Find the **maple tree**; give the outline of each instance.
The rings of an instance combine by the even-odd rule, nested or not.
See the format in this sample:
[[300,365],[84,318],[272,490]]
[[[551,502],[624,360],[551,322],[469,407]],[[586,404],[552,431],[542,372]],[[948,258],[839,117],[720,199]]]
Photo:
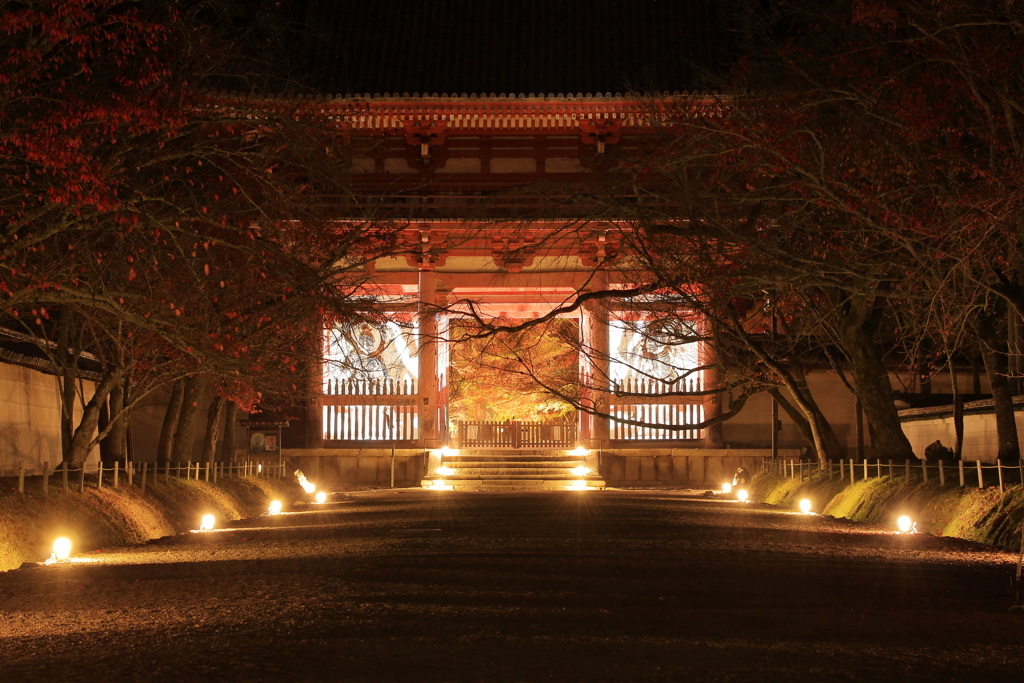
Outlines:
[[[575,321],[560,319],[545,327],[530,327],[517,332],[475,338],[465,333],[478,330],[478,326],[468,321],[453,325],[450,334],[452,349],[450,376],[449,412],[453,420],[476,421],[500,421],[515,420],[538,421],[563,417],[574,409],[570,399],[577,394],[578,376],[575,339],[579,335]],[[492,321],[500,326],[511,321]]]
[[[309,343],[319,326],[352,314],[353,269],[389,246],[392,230],[384,223],[337,223],[331,220],[347,192],[345,143],[336,124],[321,113],[315,101],[255,97],[207,91],[202,86],[223,76],[221,56],[231,52],[215,32],[172,4],[98,0],[5,4],[0,19],[3,65],[0,69],[0,213],[4,222],[0,250],[0,291],[5,295],[3,324],[21,326],[62,370],[65,421],[71,420],[73,399],[82,406],[82,418],[74,429],[65,428],[65,460],[76,467],[137,400],[160,385],[192,377],[207,380],[218,394],[246,408],[288,393],[293,399],[307,389],[300,368],[317,352]],[[90,398],[76,382],[78,362],[88,355],[101,373]],[[105,429],[97,430],[102,409],[111,393],[122,404]],[[117,398],[127,385],[129,399]]]

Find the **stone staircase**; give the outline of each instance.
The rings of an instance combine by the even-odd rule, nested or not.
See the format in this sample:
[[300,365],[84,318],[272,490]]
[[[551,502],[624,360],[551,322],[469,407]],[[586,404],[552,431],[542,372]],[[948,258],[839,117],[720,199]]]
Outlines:
[[[440,467],[421,482],[422,487],[429,489],[467,491],[553,490],[564,490],[605,487],[605,482],[600,478],[592,456],[573,455],[564,450],[496,449],[481,449],[463,449],[454,454],[444,456]],[[583,474],[572,471],[580,466],[590,468],[589,472]]]

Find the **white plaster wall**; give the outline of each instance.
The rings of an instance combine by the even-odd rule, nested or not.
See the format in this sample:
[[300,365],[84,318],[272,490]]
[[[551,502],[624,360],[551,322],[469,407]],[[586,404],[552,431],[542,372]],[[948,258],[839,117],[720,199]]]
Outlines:
[[[967,461],[981,461],[987,463],[995,463],[997,459],[998,447],[995,418],[993,414],[977,414],[964,416],[964,441],[962,458]],[[903,428],[909,439],[917,456],[923,458],[926,447],[938,439],[943,445],[952,448],[955,440],[953,418],[948,417],[908,422],[903,423]],[[1015,414],[1019,442],[1024,443],[1024,431],[1020,414]]]
[[[20,462],[28,474],[40,474],[46,461],[54,469],[61,460],[60,409],[57,379],[53,376],[20,366],[0,363],[0,476],[16,476]],[[86,400],[90,399],[94,388],[92,382],[84,382]],[[92,468],[98,458],[98,450],[94,450],[87,464]],[[81,406],[76,407],[76,418],[81,414]]]
[[[821,410],[832,426],[839,440],[851,454],[856,450],[855,419],[855,398],[835,373],[824,371],[808,373],[808,385]],[[771,441],[770,417],[771,413],[771,398],[766,394],[760,394],[750,399],[738,416],[723,424],[723,442],[735,447],[769,448]],[[780,448],[802,448],[808,445],[786,412],[780,408],[779,415],[781,426],[779,442]],[[870,437],[865,426],[865,444],[870,446]]]

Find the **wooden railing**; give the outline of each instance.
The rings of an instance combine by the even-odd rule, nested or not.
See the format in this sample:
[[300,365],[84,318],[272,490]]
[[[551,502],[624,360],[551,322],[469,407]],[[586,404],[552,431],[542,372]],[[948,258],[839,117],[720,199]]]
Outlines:
[[322,398],[323,410],[323,439],[333,441],[413,441],[418,438],[419,430],[418,399],[415,382],[411,380],[368,380],[327,380]]
[[458,421],[457,426],[457,447],[462,448],[487,447],[502,448],[574,448],[577,444],[577,427],[575,422],[564,421],[542,422],[510,421],[503,422],[493,421],[476,421],[468,422]]
[[[689,379],[670,384],[658,380],[627,378],[614,384],[610,398],[609,412],[612,417],[610,421],[610,438],[614,440],[639,441],[692,440],[704,438],[703,429],[685,429],[686,426],[700,424],[704,419],[703,403],[705,399],[700,394],[701,384],[698,379]],[[631,424],[626,420],[639,422],[643,424]]]

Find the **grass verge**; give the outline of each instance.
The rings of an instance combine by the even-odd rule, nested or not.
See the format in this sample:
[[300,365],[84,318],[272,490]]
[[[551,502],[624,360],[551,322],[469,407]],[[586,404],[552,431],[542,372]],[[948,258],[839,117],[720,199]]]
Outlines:
[[824,515],[895,527],[895,521],[901,515],[908,515],[916,522],[918,530],[941,536],[951,536],[986,544],[1018,550],[1021,546],[1021,528],[1024,523],[1024,489],[1019,486],[1006,489],[1001,495],[997,487],[981,489],[953,486],[941,486],[934,480],[927,482],[912,478],[909,484],[901,477],[873,478],[852,483],[820,476],[803,482],[762,471],[753,477],[751,491],[754,500],[784,507],[796,507],[801,498],[810,498],[814,508]]
[[279,498],[288,502],[304,499],[305,495],[297,484],[290,480],[259,477],[223,479],[216,484],[201,481],[176,479],[147,486],[144,497],[137,486],[99,489],[90,486],[80,493],[75,489],[65,494],[60,487],[51,485],[49,497],[44,497],[37,486],[29,487],[23,496],[6,479],[0,486],[0,571],[13,569],[28,561],[40,561],[48,558],[53,540],[60,536],[70,537],[76,552],[106,547],[131,545],[197,528],[202,514],[213,513],[218,520],[227,521],[256,516],[267,509],[270,499]]

